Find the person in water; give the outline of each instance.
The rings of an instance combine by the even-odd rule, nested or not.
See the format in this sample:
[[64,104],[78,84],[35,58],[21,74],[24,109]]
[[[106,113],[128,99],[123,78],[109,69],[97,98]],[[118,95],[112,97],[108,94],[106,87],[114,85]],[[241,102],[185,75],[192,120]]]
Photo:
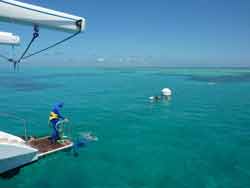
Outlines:
[[53,107],[51,112],[50,113],[49,117],[49,121],[52,126],[52,130],[51,139],[52,143],[56,143],[60,138],[59,133],[59,125],[61,120],[68,121],[68,119],[63,117],[60,112],[60,111],[62,108],[64,104],[65,103],[62,102],[58,103]]
[[154,96],[154,99],[157,100],[161,100],[161,96]]
[[152,96],[148,98],[151,100],[157,101],[161,100],[161,96]]

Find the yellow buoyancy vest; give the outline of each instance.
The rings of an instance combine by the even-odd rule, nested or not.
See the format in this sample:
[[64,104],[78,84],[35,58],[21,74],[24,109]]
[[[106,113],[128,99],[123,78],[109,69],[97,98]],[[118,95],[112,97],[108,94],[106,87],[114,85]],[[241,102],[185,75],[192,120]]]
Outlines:
[[50,112],[49,119],[50,120],[58,119],[59,117],[57,116],[59,115],[53,112]]

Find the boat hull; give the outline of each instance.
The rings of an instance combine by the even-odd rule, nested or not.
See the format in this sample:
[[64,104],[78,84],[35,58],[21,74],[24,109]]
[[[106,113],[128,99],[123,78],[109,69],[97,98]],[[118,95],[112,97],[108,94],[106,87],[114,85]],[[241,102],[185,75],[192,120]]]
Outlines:
[[6,144],[0,144],[0,174],[1,174],[10,170],[13,169],[24,166],[25,165],[33,162],[37,160],[37,152],[39,152],[35,149],[25,145],[18,145],[12,144],[14,145]]

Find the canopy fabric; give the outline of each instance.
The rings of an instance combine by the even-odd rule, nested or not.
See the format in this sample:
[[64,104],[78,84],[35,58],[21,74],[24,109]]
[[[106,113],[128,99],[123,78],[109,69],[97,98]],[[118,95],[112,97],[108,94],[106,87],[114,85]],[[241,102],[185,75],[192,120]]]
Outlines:
[[5,32],[1,32],[0,30],[0,45],[19,45],[20,43],[20,37],[11,33]]

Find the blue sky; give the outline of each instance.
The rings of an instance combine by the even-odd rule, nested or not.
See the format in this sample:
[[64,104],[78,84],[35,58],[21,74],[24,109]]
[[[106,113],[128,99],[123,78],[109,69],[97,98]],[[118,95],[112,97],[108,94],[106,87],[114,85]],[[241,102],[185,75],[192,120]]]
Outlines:
[[[250,66],[250,1],[246,0],[156,0],[104,0],[74,0],[68,1],[64,0],[21,0],[24,2],[35,4],[85,17],[87,21],[87,27],[86,32],[69,42],[44,54],[28,60],[30,63],[45,64],[85,65],[124,66],[238,66]],[[33,49],[37,49],[46,45],[53,41],[58,40],[68,35],[60,32],[41,29],[41,36],[39,40],[35,45]],[[19,34],[25,42],[28,42],[32,31],[32,27],[4,23],[0,23],[0,30],[8,31]],[[19,54],[26,44],[24,43],[15,51]],[[8,53],[9,49],[6,47],[0,47],[3,53]]]

